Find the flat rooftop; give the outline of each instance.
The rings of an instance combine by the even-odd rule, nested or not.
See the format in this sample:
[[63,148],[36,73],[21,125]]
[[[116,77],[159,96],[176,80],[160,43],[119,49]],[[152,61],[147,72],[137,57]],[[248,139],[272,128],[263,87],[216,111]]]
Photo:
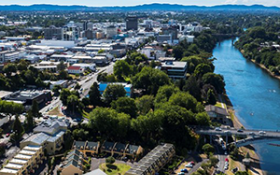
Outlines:
[[167,61],[160,66],[164,67],[179,68],[185,68],[187,66],[187,62],[174,61],[170,62],[172,61]]

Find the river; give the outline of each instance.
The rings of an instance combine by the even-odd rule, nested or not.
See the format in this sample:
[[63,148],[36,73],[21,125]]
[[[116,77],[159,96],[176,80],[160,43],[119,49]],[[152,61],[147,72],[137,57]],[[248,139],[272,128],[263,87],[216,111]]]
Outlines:
[[[266,72],[251,62],[245,59],[238,49],[233,46],[232,40],[226,40],[216,45],[212,55],[218,59],[214,61],[215,69],[215,73],[223,75],[226,83],[226,91],[232,103],[239,121],[246,127],[244,128],[257,129],[280,130],[280,81],[272,77]],[[271,146],[266,143],[261,144],[255,144],[254,146],[258,155],[260,156],[261,162],[261,168],[270,175],[280,175],[280,147]],[[280,142],[272,142],[275,143],[280,144]]]

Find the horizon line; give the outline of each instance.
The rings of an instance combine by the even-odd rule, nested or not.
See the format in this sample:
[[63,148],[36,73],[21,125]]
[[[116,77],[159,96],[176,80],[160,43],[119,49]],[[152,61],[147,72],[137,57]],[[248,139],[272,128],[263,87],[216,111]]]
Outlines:
[[236,6],[244,6],[248,7],[257,6],[269,7],[273,7],[280,8],[280,6],[268,6],[261,4],[254,4],[250,5],[240,4],[228,4],[212,5],[206,6],[208,5],[187,5],[175,3],[158,3],[142,4],[123,6],[93,6],[85,5],[69,4],[65,5],[61,4],[56,4],[40,3],[37,3],[33,4],[25,5],[21,4],[17,4],[1,5],[0,6],[22,6],[27,7],[37,5],[44,5],[61,6],[69,6],[67,7],[75,6],[79,6],[93,8],[111,7],[133,7],[137,6],[152,5],[156,4],[161,5],[178,5],[188,7],[188,6],[203,7],[208,7],[225,6],[229,5]]

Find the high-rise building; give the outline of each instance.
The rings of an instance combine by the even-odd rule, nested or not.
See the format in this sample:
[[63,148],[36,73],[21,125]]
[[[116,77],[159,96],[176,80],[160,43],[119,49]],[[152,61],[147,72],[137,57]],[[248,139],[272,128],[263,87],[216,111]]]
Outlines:
[[89,30],[88,29],[88,22],[86,20],[83,24],[83,31]]
[[130,16],[126,17],[126,30],[138,30],[138,17],[134,16]]
[[57,40],[61,40],[63,36],[63,32],[62,28],[58,28],[54,26],[50,26],[49,28],[46,28],[42,31],[44,31],[44,38],[47,40],[55,39]]

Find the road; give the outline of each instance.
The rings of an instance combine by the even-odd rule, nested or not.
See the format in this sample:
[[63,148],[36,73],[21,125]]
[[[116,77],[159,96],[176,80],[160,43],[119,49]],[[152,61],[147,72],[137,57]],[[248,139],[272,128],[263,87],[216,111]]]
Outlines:
[[[83,89],[83,93],[81,94],[81,98],[84,98],[89,92],[90,88],[95,81],[96,83],[97,79],[98,73],[94,73],[90,74],[80,81],[78,82],[82,89]],[[62,105],[62,103],[58,97],[57,99],[52,101],[51,103],[40,110],[41,113],[44,114],[51,110],[52,109],[58,106],[59,106],[59,109]],[[106,66],[101,68],[98,72],[105,72],[109,74],[113,73],[113,67],[114,63],[113,62]]]
[[241,132],[240,132],[236,129],[232,128],[228,129],[224,129],[220,131],[218,131],[214,129],[208,128],[210,129],[196,129],[196,133],[201,134],[208,135],[212,135],[231,136],[233,135],[247,137],[247,136],[262,137],[266,137],[279,138],[280,140],[280,132],[276,131],[264,131],[266,132],[262,134],[259,132],[264,130],[244,130]]
[[225,162],[226,162],[225,160],[227,157],[227,155],[225,155],[225,152],[222,148],[220,144],[219,146],[219,144],[215,139],[214,144],[214,145],[216,152],[217,157],[219,160],[219,162],[218,162],[216,170],[218,170],[222,172],[226,171],[224,170]]

